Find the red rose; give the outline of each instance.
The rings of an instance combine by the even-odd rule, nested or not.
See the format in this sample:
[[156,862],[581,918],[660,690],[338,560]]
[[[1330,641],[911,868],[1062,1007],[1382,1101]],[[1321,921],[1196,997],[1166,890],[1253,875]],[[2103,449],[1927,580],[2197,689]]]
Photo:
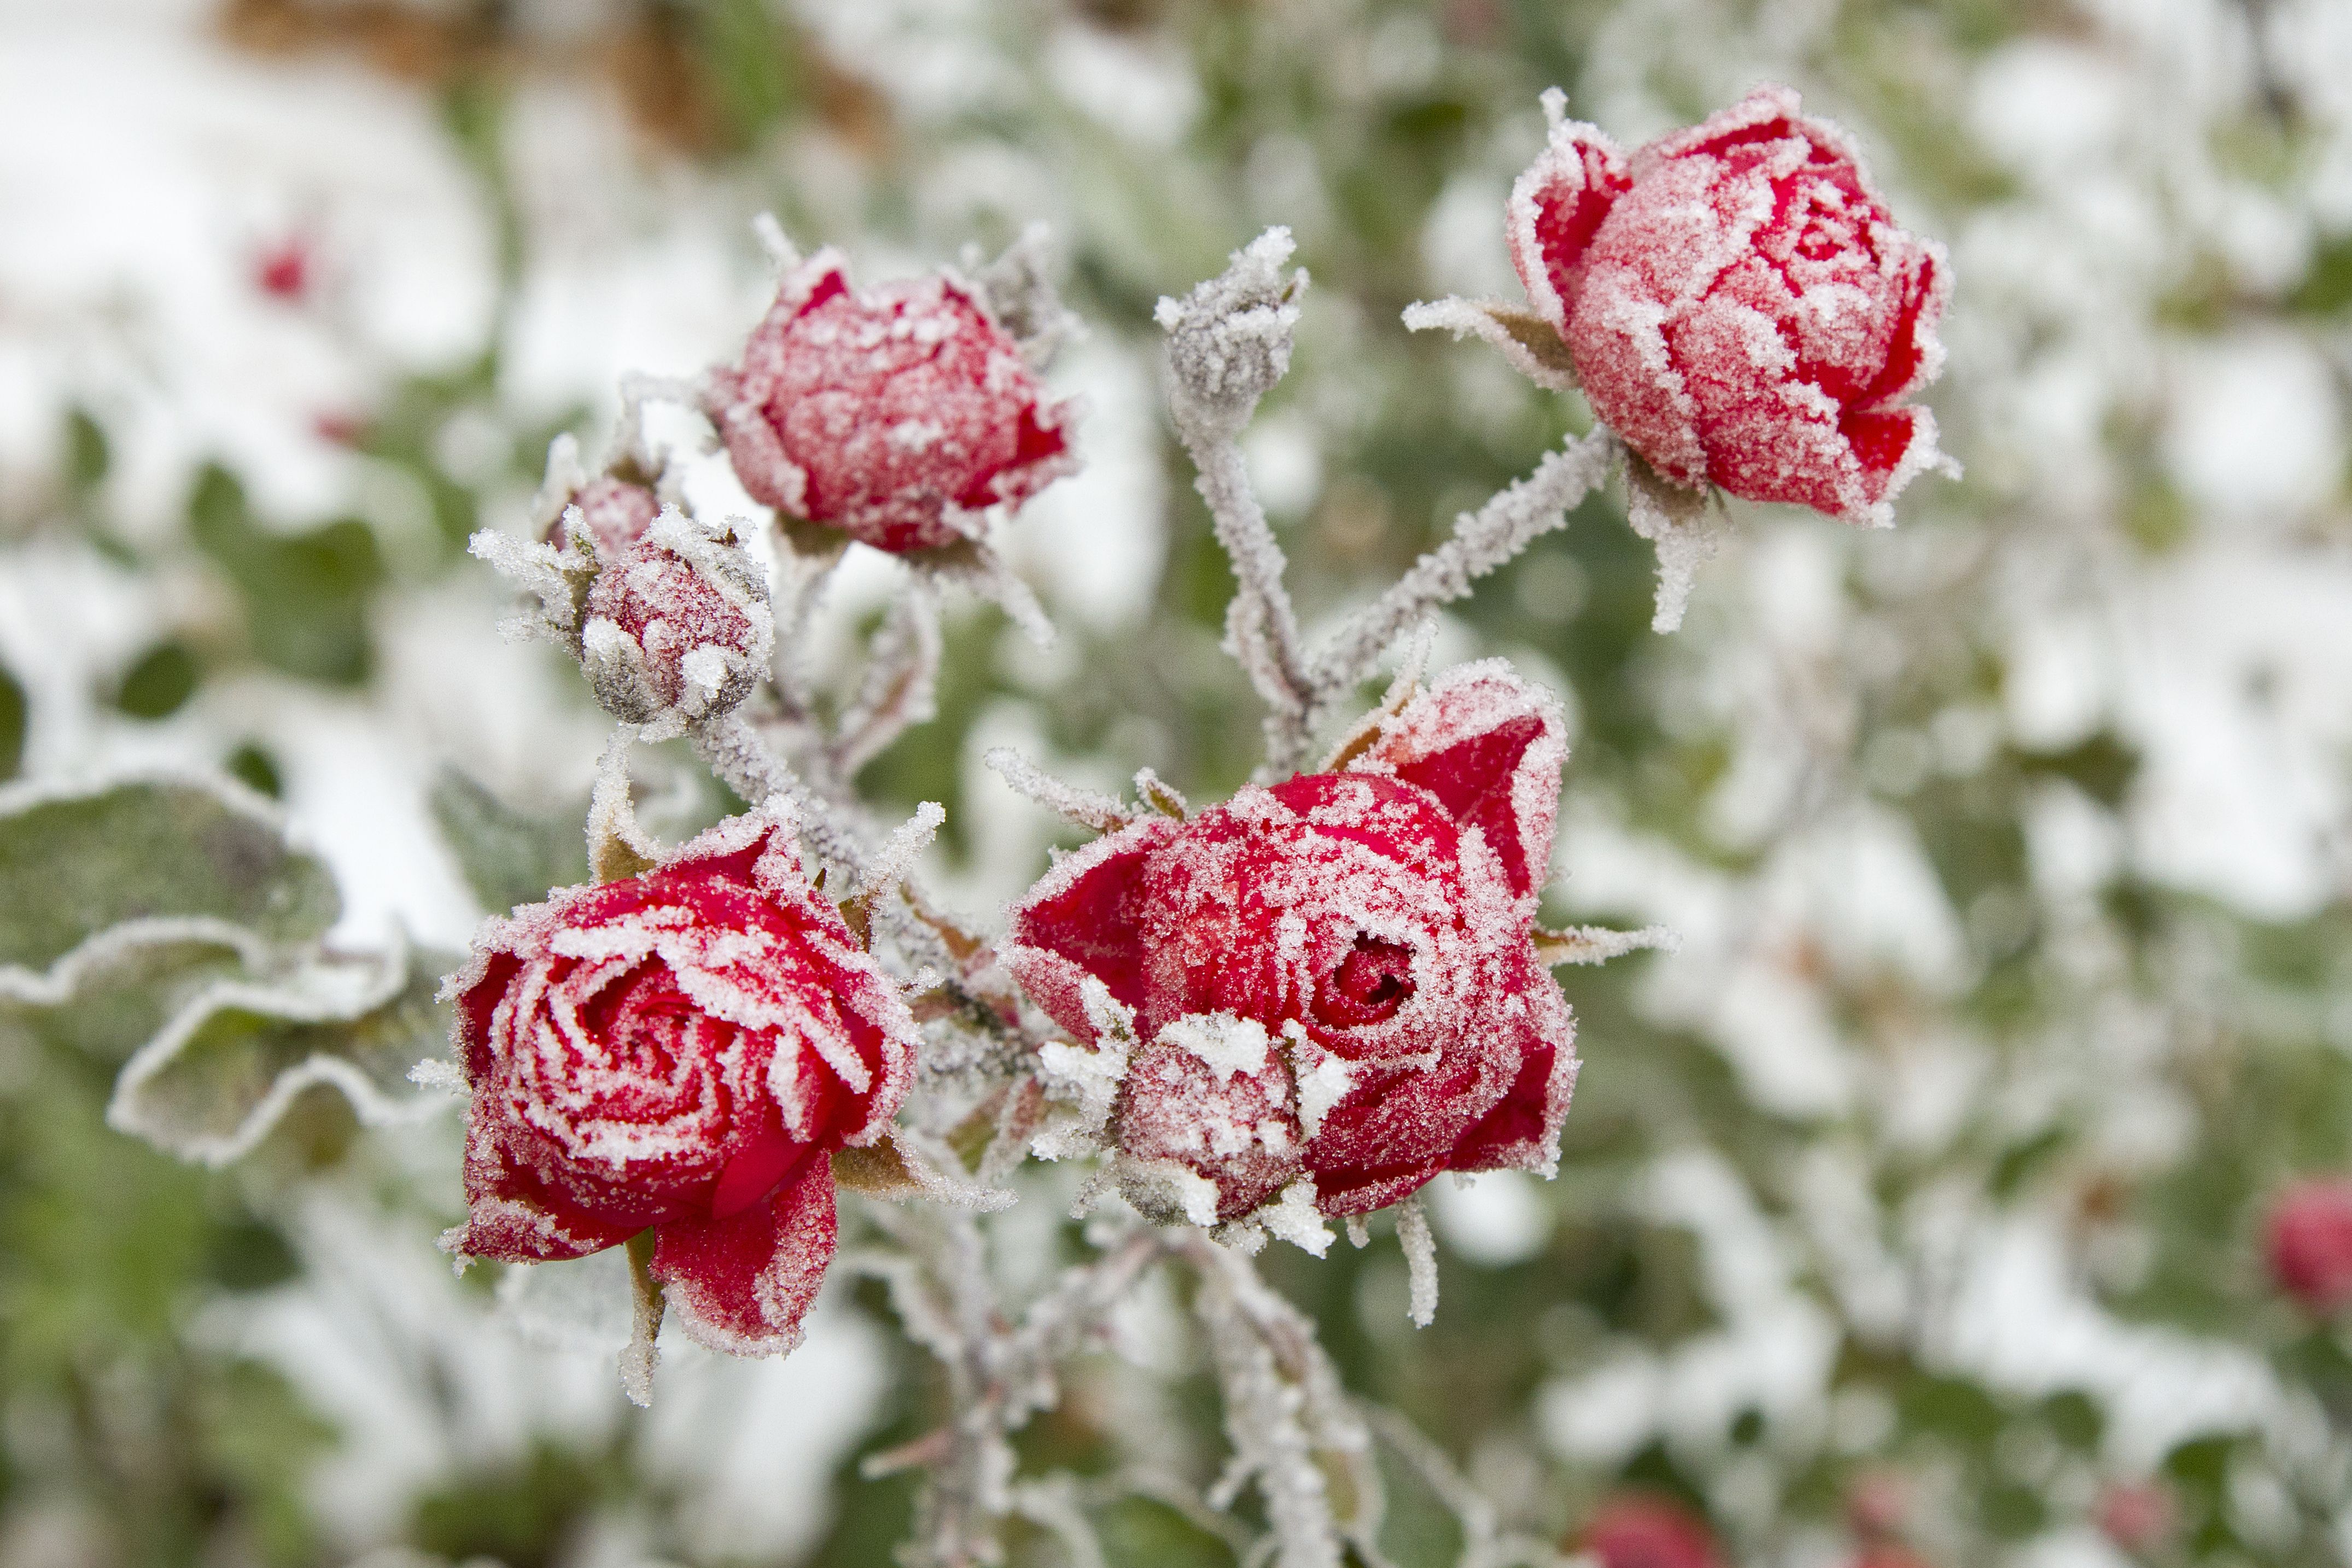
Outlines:
[[2264,1227],[2269,1267],[2277,1286],[2315,1315],[2333,1316],[2352,1303],[2352,1181],[2307,1180],[2290,1186],[2273,1204]]
[[1713,1537],[1703,1519],[1683,1505],[1661,1499],[1623,1497],[1604,1503],[1586,1528],[1582,1540],[1583,1550],[1598,1560],[1601,1568],[1719,1568],[1721,1562]]
[[561,550],[569,544],[568,513],[576,507],[583,528],[601,559],[615,558],[645,535],[660,511],[661,503],[653,489],[604,474],[585,481],[563,503],[565,510],[548,526],[545,540]]
[[1938,374],[1944,354],[1935,330],[1948,292],[1948,263],[1940,246],[1897,228],[1837,129],[1801,115],[1795,92],[1767,87],[1696,128],[1654,141],[1627,156],[1599,129],[1573,121],[1555,125],[1548,149],[1515,184],[1507,218],[1512,257],[1537,310],[1562,335],[1595,413],[1666,478],[1693,488],[1710,483],[1751,500],[1801,503],[1855,523],[1885,524],[1892,497],[1937,457],[1932,414],[1898,401]]
[[624,881],[558,890],[548,901],[485,923],[469,964],[444,988],[457,1002],[457,1047],[472,1095],[465,1172],[470,1218],[444,1243],[464,1254],[514,1263],[578,1258],[654,1230],[652,1270],[698,1340],[742,1354],[789,1351],[835,1247],[831,1152],[881,1136],[905,1095],[916,1045],[915,1025],[895,987],[852,937],[834,906],[806,885],[788,821],[763,810],[729,820],[667,855],[656,869]]
[[940,547],[977,536],[992,508],[1014,507],[1075,466],[1065,431],[1070,405],[1050,402],[1013,341],[963,284],[941,275],[852,291],[839,254],[827,249],[786,277],[774,305],[747,342],[740,367],[712,373],[706,402],[743,486],[755,498],[791,517],[836,528],[879,549],[900,551]]
[[1304,1174],[1327,1215],[1361,1214],[1408,1195],[1438,1172],[1550,1165],[1576,1068],[1570,1009],[1532,947],[1533,916],[1549,861],[1565,748],[1557,705],[1496,661],[1459,670],[1386,719],[1371,742],[1341,769],[1252,788],[1187,821],[1150,818],[1110,834],[1064,861],[1013,907],[1003,960],[1042,1008],[1086,1043],[1096,1042],[1082,989],[1091,977],[1132,1012],[1139,1041],[1114,1112],[1119,1148],[1137,1161],[1174,1163],[1215,1185],[1220,1217],[1243,1215]]
[[582,662],[601,703],[619,718],[643,723],[672,708],[694,719],[726,711],[743,700],[766,669],[774,632],[763,570],[731,540],[674,511],[662,515],[644,536],[604,564],[588,591],[582,636]]

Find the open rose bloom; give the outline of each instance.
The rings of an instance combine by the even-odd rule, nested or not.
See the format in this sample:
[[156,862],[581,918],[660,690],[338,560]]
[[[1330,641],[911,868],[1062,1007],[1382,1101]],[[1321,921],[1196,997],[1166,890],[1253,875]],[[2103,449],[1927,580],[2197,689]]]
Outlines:
[[1944,355],[1936,329],[1948,293],[1949,267],[1941,248],[1896,226],[1839,130],[1801,114],[1795,92],[1767,87],[1698,125],[1626,153],[1595,126],[1561,120],[1544,152],[1516,183],[1507,216],[1511,256],[1537,312],[1562,337],[1593,412],[1668,482],[1693,489],[1711,485],[1752,500],[1802,504],[1857,524],[1885,525],[1893,497],[1918,473],[1940,462],[1932,414],[1901,401],[1938,374]]
[[1013,340],[993,320],[972,288],[944,274],[853,290],[839,254],[827,249],[788,273],[767,317],[751,334],[739,366],[711,373],[705,402],[741,482],[753,497],[791,518],[836,528],[875,548],[894,552],[935,549],[982,537],[992,512],[1013,507],[1076,465],[1067,440],[1068,404],[1050,402]]
[[728,821],[667,854],[648,873],[600,885],[572,887],[483,925],[470,962],[445,988],[457,1001],[458,1062],[472,1093],[465,1174],[470,1217],[444,1243],[465,1255],[517,1263],[575,1259],[652,1232],[651,1271],[698,1340],[741,1354],[789,1351],[835,1245],[832,1152],[880,1138],[906,1094],[917,1036],[899,992],[856,941],[833,905],[807,885],[787,820],[761,810]]
[[1035,1000],[1084,1043],[1099,1043],[1090,981],[1130,1013],[1139,1050],[1121,1087],[1112,1131],[1138,1190],[1172,1192],[1171,1208],[1194,1220],[1241,1218],[1305,1176],[1323,1214],[1359,1215],[1406,1197],[1439,1172],[1551,1166],[1576,1069],[1570,1009],[1533,947],[1534,916],[1549,855],[1566,745],[1555,702],[1496,661],[1465,667],[1405,704],[1340,768],[1248,789],[1189,820],[1143,819],[1066,858],[1014,906],[1003,958]]

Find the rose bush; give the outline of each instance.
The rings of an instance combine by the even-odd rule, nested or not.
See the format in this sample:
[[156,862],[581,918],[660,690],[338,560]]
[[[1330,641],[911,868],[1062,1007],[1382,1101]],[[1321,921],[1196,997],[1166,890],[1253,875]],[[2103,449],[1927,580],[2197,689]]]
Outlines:
[[1941,247],[1897,227],[1838,129],[1801,114],[1795,92],[1766,87],[1701,124],[1625,153],[1597,127],[1564,120],[1512,191],[1507,219],[1511,255],[1535,308],[1563,339],[1593,412],[1667,480],[1692,488],[1712,484],[1751,500],[1801,503],[1855,523],[1884,524],[1893,496],[1938,457],[1933,415],[1900,400],[1936,378],[1944,356],[1936,329],[1948,293],[1949,267]]
[[579,1258],[652,1230],[651,1270],[698,1340],[742,1354],[790,1350],[835,1244],[832,1152],[877,1140],[887,1130],[908,1089],[917,1035],[903,998],[827,902],[806,884],[788,820],[762,810],[721,822],[637,877],[563,890],[481,928],[469,964],[444,987],[456,1000],[458,1062],[471,1092],[465,1176],[470,1217],[444,1243],[467,1256],[519,1263]]
[[755,498],[792,517],[840,529],[877,549],[897,552],[941,547],[979,536],[991,511],[1016,506],[1075,465],[1065,431],[1071,405],[1050,402],[1012,338],[996,324],[972,290],[944,274],[853,291],[840,255],[828,249],[789,273],[768,316],[751,334],[739,366],[711,372],[705,402],[742,484]]
[[1185,822],[1161,816],[1132,823],[1065,860],[1013,907],[1003,959],[1041,1007],[1084,1042],[1098,1039],[1085,998],[1089,979],[1131,1012],[1140,1047],[1119,1094],[1116,1133],[1122,1152],[1138,1162],[1175,1166],[1214,1185],[1219,1217],[1242,1216],[1301,1176],[1311,1176],[1325,1214],[1358,1215],[1403,1197],[1440,1171],[1549,1166],[1575,1073],[1570,1011],[1532,945],[1535,908],[1549,862],[1565,745],[1557,704],[1497,661],[1465,667],[1390,715],[1344,767],[1243,791]]

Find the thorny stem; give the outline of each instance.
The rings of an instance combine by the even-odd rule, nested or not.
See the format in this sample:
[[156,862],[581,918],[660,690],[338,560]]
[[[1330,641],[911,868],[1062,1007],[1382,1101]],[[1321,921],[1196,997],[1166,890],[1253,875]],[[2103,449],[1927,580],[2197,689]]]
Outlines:
[[686,734],[697,756],[726,784],[747,801],[757,802],[782,794],[797,810],[799,833],[811,850],[861,881],[866,860],[866,847],[835,805],[809,788],[784,759],[772,751],[739,711],[688,724]]
[[1535,471],[1496,495],[1475,511],[1458,514],[1451,538],[1423,555],[1395,585],[1356,614],[1315,654],[1310,679],[1319,703],[1327,705],[1372,673],[1385,649],[1433,609],[1468,595],[1476,580],[1515,558],[1543,534],[1564,525],[1570,511],[1604,480],[1620,450],[1619,438],[1606,425],[1544,456]]
[[1270,767],[1296,758],[1308,745],[1316,694],[1302,647],[1295,612],[1284,580],[1286,559],[1249,482],[1241,448],[1230,434],[1203,432],[1186,420],[1179,427],[1198,472],[1196,487],[1210,510],[1217,538],[1232,564],[1239,586],[1227,622],[1237,656],[1271,711],[1266,721]]

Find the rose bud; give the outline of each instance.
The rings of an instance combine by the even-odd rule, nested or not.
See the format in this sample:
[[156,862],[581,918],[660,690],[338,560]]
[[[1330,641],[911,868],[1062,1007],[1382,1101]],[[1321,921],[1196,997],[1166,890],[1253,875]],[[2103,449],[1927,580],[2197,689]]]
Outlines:
[[776,302],[746,343],[740,366],[710,373],[705,403],[746,491],[789,517],[837,528],[875,548],[899,553],[980,538],[991,512],[1013,507],[1076,465],[1066,434],[1072,405],[1050,402],[1014,342],[992,318],[974,290],[943,274],[853,291],[839,253],[827,249],[796,267],[782,281]]
[[587,594],[581,644],[583,664],[600,701],[616,718],[645,723],[673,708],[691,720],[721,714],[744,700],[765,670],[772,643],[772,620],[764,572],[725,529],[710,529],[674,510],[662,512],[645,535],[599,570]]
[[906,1094],[918,1035],[899,992],[853,937],[834,905],[806,885],[788,818],[773,808],[725,821],[629,879],[564,889],[480,928],[470,962],[443,988],[457,1001],[456,1051],[471,1094],[465,1171],[469,1217],[443,1244],[467,1256],[516,1263],[577,1259],[652,1230],[651,1271],[698,1340],[741,1354],[789,1351],[835,1245],[831,1153],[880,1138]]
[[1563,339],[1592,411],[1667,481],[1696,489],[1711,484],[1751,500],[1800,503],[1860,525],[1891,521],[1891,500],[1919,471],[1940,462],[1932,414],[1900,400],[1937,377],[1944,356],[1935,330],[1948,292],[1949,266],[1942,248],[1896,226],[1837,128],[1801,115],[1795,92],[1766,87],[1700,125],[1624,153],[1598,128],[1570,120],[1555,124],[1547,149],[1514,185],[1507,219],[1511,255],[1536,309]]
[[1217,1218],[1238,1218],[1301,1175],[1314,1178],[1317,1207],[1328,1216],[1362,1214],[1409,1195],[1439,1171],[1551,1166],[1575,1070],[1570,1011],[1533,946],[1533,915],[1549,862],[1565,747],[1558,705],[1497,661],[1465,667],[1388,716],[1344,767],[1243,791],[1187,821],[1149,816],[1067,857],[1013,907],[1003,961],[1045,1011],[1088,1045],[1100,1045],[1085,998],[1090,978],[1131,1012],[1140,1044],[1112,1114],[1120,1152],[1147,1166],[1174,1165],[1213,1186]]
[[2276,1285],[2316,1316],[2334,1316],[2352,1302],[2352,1182],[2341,1180],[2305,1180],[2291,1186],[2274,1201],[2264,1227],[2269,1270]]
[[567,549],[571,535],[570,521],[576,517],[603,560],[619,556],[646,533],[660,512],[661,502],[652,488],[607,474],[588,479],[562,502],[563,509],[546,528],[544,540],[559,549]]
[[1722,1562],[1706,1521],[1686,1507],[1664,1499],[1624,1496],[1604,1503],[1583,1531],[1582,1550],[1596,1559],[1601,1568],[1719,1568]]

